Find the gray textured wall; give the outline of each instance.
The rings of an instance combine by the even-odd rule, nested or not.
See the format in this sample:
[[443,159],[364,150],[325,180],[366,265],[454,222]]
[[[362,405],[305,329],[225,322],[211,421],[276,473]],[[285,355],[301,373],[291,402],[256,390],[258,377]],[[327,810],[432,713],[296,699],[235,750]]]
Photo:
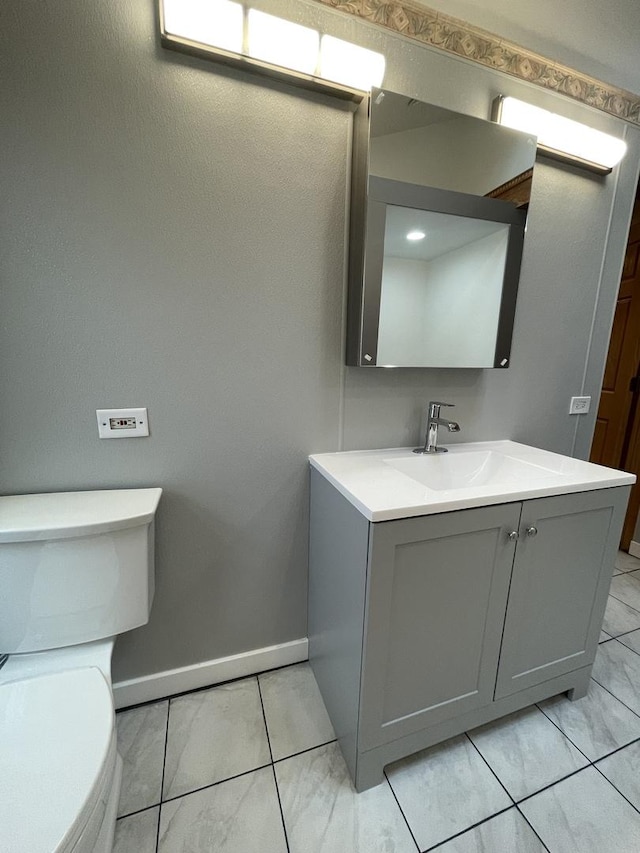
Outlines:
[[[160,49],[153,0],[45,3],[36,0],[5,0],[0,9],[0,485],[2,493],[160,484],[165,490],[158,522],[157,592],[151,623],[119,640],[115,663],[116,679],[157,671],[302,637],[306,632],[307,453],[333,449],[411,444],[419,440],[424,402],[431,397],[451,397],[466,440],[509,437],[563,452],[587,454],[594,420],[566,415],[569,395],[598,392],[640,153],[637,130],[628,131],[632,149],[619,175],[602,181],[567,167],[542,164],[536,177],[509,371],[369,371],[342,367],[346,188],[351,114],[340,104]],[[389,65],[386,86],[472,114],[486,116],[490,99],[499,91],[519,94],[621,134],[623,124],[515,81],[394,38],[321,8],[284,0],[254,3],[322,23],[333,33],[385,51]],[[96,407],[147,405],[152,434],[148,440],[98,441]]]

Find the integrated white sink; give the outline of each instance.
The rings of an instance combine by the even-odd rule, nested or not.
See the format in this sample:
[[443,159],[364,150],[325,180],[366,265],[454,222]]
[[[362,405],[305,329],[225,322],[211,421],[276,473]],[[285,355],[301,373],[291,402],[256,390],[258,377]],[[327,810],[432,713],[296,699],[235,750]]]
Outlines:
[[563,476],[558,467],[552,468],[534,464],[496,450],[482,450],[463,453],[443,453],[402,458],[383,459],[384,463],[430,489],[437,491],[476,488],[482,486],[498,486],[529,485],[547,482],[558,476]]
[[430,455],[417,455],[409,448],[317,454],[310,457],[311,465],[319,471],[355,506],[371,521],[383,521],[527,499],[633,484],[636,480],[633,475],[507,440],[449,445],[449,452]]

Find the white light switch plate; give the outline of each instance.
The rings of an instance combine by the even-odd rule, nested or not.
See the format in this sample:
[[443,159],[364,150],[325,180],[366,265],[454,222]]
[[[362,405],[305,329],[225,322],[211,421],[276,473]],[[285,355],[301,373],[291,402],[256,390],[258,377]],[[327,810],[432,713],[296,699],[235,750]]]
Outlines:
[[108,409],[96,410],[99,438],[122,438],[145,437],[149,435],[147,408],[128,408],[126,409]]
[[591,399],[590,395],[581,397],[571,397],[570,403],[569,414],[585,414],[589,412]]

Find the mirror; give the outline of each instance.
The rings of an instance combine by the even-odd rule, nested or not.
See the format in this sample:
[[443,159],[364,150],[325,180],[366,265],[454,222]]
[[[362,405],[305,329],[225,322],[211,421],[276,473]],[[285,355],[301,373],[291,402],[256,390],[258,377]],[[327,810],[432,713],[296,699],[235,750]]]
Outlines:
[[362,366],[409,367],[508,367],[520,265],[536,148],[536,137],[376,88],[355,114],[350,250],[349,313],[347,364]]

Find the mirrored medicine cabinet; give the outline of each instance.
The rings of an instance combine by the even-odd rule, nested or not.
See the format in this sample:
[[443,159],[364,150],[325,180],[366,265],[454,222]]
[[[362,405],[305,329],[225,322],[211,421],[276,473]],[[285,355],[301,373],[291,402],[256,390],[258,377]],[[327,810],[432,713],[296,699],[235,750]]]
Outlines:
[[347,365],[376,367],[508,367],[522,252],[536,149],[535,137],[477,118],[464,115],[385,90],[373,89],[354,114],[354,136],[350,236]]

